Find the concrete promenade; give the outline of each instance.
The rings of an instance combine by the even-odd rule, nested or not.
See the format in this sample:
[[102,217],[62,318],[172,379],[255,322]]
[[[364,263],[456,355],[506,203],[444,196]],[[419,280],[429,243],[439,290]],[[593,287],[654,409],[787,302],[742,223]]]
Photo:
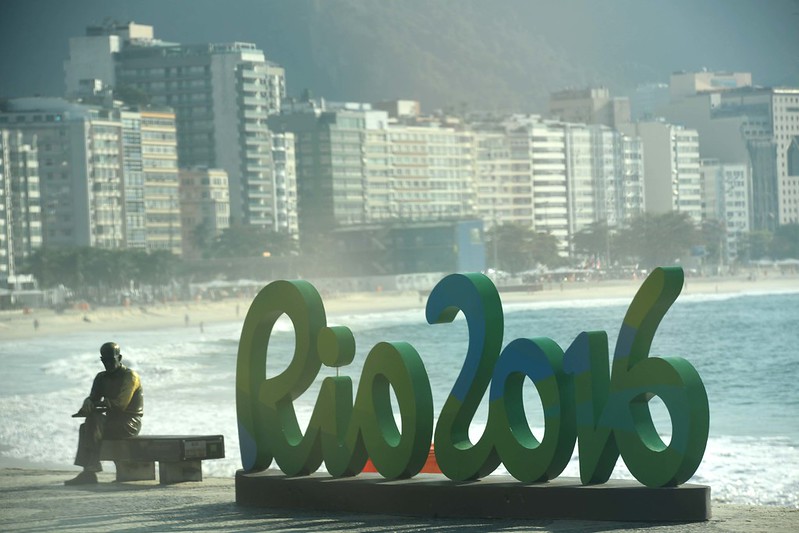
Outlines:
[[74,476],[76,472],[8,468],[0,470],[0,532],[96,532],[119,531],[135,532],[166,531],[250,531],[323,532],[344,531],[367,532],[413,532],[417,531],[454,532],[501,531],[603,532],[607,531],[638,532],[794,532],[799,531],[799,510],[776,507],[756,507],[713,504],[713,517],[707,522],[688,524],[601,522],[562,520],[553,521],[420,519],[377,515],[357,515],[349,513],[314,513],[286,510],[241,507],[235,504],[234,478],[207,478],[202,482],[161,486],[156,481],[121,483],[114,483],[112,473],[101,473],[99,485],[66,488],[62,481]]

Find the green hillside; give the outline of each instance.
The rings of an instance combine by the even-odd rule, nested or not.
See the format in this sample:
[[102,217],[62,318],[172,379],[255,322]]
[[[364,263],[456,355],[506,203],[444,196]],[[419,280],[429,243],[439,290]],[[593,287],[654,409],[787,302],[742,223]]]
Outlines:
[[[567,87],[582,87],[595,82],[620,90],[634,85],[636,77],[646,79],[646,68],[628,64],[629,73],[615,66],[603,77],[588,57],[575,57],[539,29],[546,26],[546,14],[537,17],[537,6],[522,2],[502,2],[502,9],[495,9],[490,2],[456,1],[402,1],[368,2],[352,0],[271,4],[273,19],[264,38],[264,49],[286,67],[290,94],[296,94],[310,85],[316,94],[330,98],[369,101],[397,98],[413,98],[421,101],[426,109],[467,105],[484,109],[517,110],[544,110],[549,92]],[[298,48],[286,48],[291,42]]]

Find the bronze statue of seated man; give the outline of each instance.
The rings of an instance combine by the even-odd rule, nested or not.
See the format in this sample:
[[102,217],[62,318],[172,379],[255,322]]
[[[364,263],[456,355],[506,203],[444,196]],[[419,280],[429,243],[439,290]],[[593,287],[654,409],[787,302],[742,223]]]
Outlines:
[[106,369],[96,375],[89,396],[85,399],[82,408],[72,417],[85,417],[86,421],[80,426],[78,448],[74,465],[83,466],[83,471],[74,478],[65,482],[66,485],[92,484],[97,482],[97,472],[103,471],[99,458],[102,439],[121,439],[136,436],[140,432],[143,413],[143,396],[140,378],[137,373],[121,364],[122,356],[119,345],[114,342],[107,342],[100,347],[101,361]]

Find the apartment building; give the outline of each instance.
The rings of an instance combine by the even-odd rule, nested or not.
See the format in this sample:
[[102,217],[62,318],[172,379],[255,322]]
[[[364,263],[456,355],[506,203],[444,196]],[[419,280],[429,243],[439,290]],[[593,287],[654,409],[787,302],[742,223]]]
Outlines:
[[616,218],[617,222],[625,222],[645,211],[645,200],[646,196],[644,163],[645,157],[644,148],[640,137],[626,135],[619,133],[621,140],[621,179],[615,190],[616,194],[616,207],[617,211]]
[[532,228],[533,220],[533,187],[527,135],[517,135],[493,124],[481,125],[477,123],[474,127],[475,161],[474,190],[475,194],[475,214],[484,221],[486,229],[503,224],[515,224]]
[[567,250],[570,234],[569,197],[566,152],[566,129],[563,123],[552,121],[540,121],[530,125],[529,130],[531,168],[533,183],[534,230],[552,234],[559,239],[563,250]]
[[723,261],[728,264],[736,260],[745,234],[750,231],[750,188],[749,169],[746,164],[725,164],[713,159],[702,159],[701,168],[703,188],[703,217],[707,220],[716,220],[721,224],[725,232],[724,241],[721,245]]
[[773,230],[779,225],[799,221],[799,170],[790,165],[793,144],[799,135],[799,88],[779,88],[753,87],[750,73],[682,73],[687,83],[681,83],[681,76],[672,76],[672,99],[660,111],[668,120],[697,130],[702,140],[700,148],[702,158],[715,159],[724,164],[744,164],[748,166],[752,192],[750,205],[752,230]]
[[[512,143],[515,148],[515,157],[528,159],[529,164],[532,207],[532,220],[531,227],[536,231],[551,234],[558,238],[560,251],[564,255],[568,254],[571,227],[570,216],[569,178],[567,167],[567,127],[565,123],[544,119],[536,115],[513,115],[502,123],[513,139]],[[478,205],[482,204],[482,198],[478,198]]]
[[9,100],[6,111],[0,114],[0,128],[12,127],[21,131],[28,137],[36,135],[41,193],[43,244],[48,247],[69,246],[95,246],[105,248],[119,248],[124,246],[124,229],[122,177],[123,173],[122,124],[112,111],[70,103],[61,99],[32,97]]
[[629,136],[603,125],[565,124],[567,135],[567,169],[569,188],[570,232],[575,233],[595,222],[603,222],[613,228],[644,212],[643,147],[639,138]]
[[297,203],[297,179],[296,168],[295,139],[293,134],[289,132],[279,133],[270,132],[272,144],[272,157],[274,169],[273,175],[275,192],[273,196],[276,225],[274,231],[297,237],[299,233],[299,225]]
[[199,257],[201,249],[229,227],[230,211],[228,179],[226,172],[221,169],[211,169],[197,168],[180,170],[180,198],[183,253],[184,257],[193,258]]
[[6,279],[15,275],[20,264],[42,246],[41,208],[36,137],[25,138],[20,130],[0,129],[0,279]]
[[167,250],[177,255],[182,253],[182,238],[180,210],[178,163],[175,115],[171,110],[161,110],[150,108],[139,109],[141,130],[141,155],[144,191],[146,247],[148,251]]
[[229,177],[232,218],[235,222],[276,229],[279,214],[274,211],[276,203],[273,176],[272,146],[266,122],[268,115],[279,110],[281,97],[285,96],[283,68],[266,61],[263,53],[250,43],[227,43],[223,44],[128,47],[117,54],[117,84],[135,87],[146,93],[152,103],[174,107],[176,116],[180,165],[186,167],[201,166],[224,169]]
[[594,127],[582,124],[564,124],[567,179],[567,191],[569,230],[569,237],[598,220],[607,220],[607,213],[606,196],[613,197],[613,188],[615,184],[612,179],[608,180],[605,174],[606,169],[612,172],[614,161],[613,146],[602,143],[604,136],[596,134]]
[[650,120],[622,126],[621,130],[628,135],[641,138],[644,156],[644,176],[645,190],[644,207],[646,212],[656,214],[671,212],[686,212],[694,222],[700,223],[702,219],[702,193],[700,165],[699,138],[698,131],[667,123],[661,120]]
[[[126,23],[87,28],[86,36],[70,40],[70,59],[64,64],[68,89],[86,79],[96,78],[117,90],[135,89],[153,104],[173,108],[176,115],[178,158],[180,167],[223,168],[229,176],[232,221],[282,231],[291,231],[294,226],[288,222],[291,213],[274,210],[289,203],[275,188],[275,171],[271,139],[266,123],[267,116],[280,111],[281,100],[286,96],[284,68],[265,59],[264,53],[251,43],[216,43],[189,45],[165,42],[155,38],[151,26]],[[88,55],[98,57],[96,70],[83,58]],[[113,64],[113,74],[108,73],[108,56]]]
[[473,134],[470,130],[453,125],[442,124],[435,121],[390,122],[388,130],[391,149],[391,188],[393,200],[389,208],[401,219],[416,220],[460,219],[470,215],[474,209],[474,196],[473,183],[474,171]]
[[127,248],[147,250],[147,237],[145,195],[145,183],[142,152],[141,113],[124,109],[119,112],[122,125],[123,163],[123,181],[122,185],[125,219],[125,243]]
[[472,186],[474,168],[473,133],[463,127],[415,117],[390,117],[387,111],[372,109],[370,104],[314,102],[310,101],[288,105],[280,115],[270,117],[269,124],[274,133],[294,133],[297,176],[298,207],[302,232],[324,232],[334,227],[393,220],[432,220],[461,218],[473,212],[474,195]]
[[640,139],[625,135],[606,126],[564,122],[544,119],[536,115],[523,116],[518,115],[502,119],[484,120],[473,123],[475,143],[475,210],[483,219],[486,226],[502,223],[515,223],[530,227],[536,231],[550,233],[558,238],[562,255],[569,255],[572,236],[593,223],[602,222],[614,227],[643,212],[644,190],[643,154]]
[[177,162],[174,114],[168,110],[152,108],[137,109],[83,105],[52,98],[23,98],[9,100],[8,110],[0,114],[0,126],[19,128],[29,139],[36,135],[41,195],[42,236],[44,245],[51,247],[89,246],[109,249],[136,248],[148,250],[169,250],[177,254],[181,253],[181,233],[179,213]]
[[125,219],[125,246],[149,251],[168,250],[178,255],[182,253],[182,234],[181,230],[175,116],[169,108],[142,107],[138,108],[118,108],[119,118],[122,123],[123,149],[123,195]]
[[323,233],[337,225],[357,224],[367,222],[366,200],[367,190],[365,163],[366,120],[387,121],[386,112],[375,112],[354,104],[334,111],[310,102],[296,105],[280,114],[269,118],[269,128],[277,134],[292,134],[295,141],[297,192],[297,207],[299,215],[299,229],[301,237],[311,233]]
[[772,92],[772,109],[774,142],[776,146],[776,165],[778,186],[779,224],[799,223],[799,88],[774,88]]
[[116,87],[116,72],[115,55],[127,46],[153,44],[154,40],[153,27],[132,22],[122,23],[108,21],[103,24],[86,27],[85,35],[69,38],[69,57],[64,63],[64,69],[66,90],[65,94],[67,98],[72,99],[82,93],[84,84],[92,80],[97,80],[105,86]]

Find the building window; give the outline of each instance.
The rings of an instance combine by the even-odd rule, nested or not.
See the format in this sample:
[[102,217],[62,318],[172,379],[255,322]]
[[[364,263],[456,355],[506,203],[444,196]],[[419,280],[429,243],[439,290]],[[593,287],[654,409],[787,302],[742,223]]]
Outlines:
[[793,176],[799,176],[799,136],[793,137],[793,139],[788,149],[787,154],[787,159],[788,175]]

